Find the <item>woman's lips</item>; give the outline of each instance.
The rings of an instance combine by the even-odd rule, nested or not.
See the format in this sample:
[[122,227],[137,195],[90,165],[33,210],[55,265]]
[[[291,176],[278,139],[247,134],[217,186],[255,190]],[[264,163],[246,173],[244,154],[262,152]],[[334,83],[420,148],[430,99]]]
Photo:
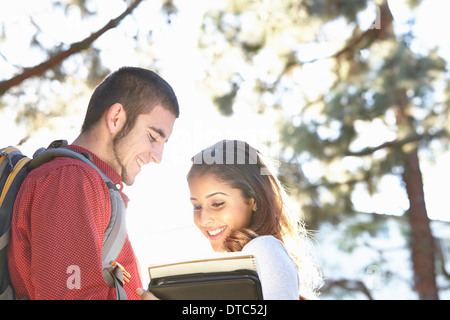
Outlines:
[[227,227],[228,226],[221,226],[223,227],[215,228],[217,229],[206,230],[210,240],[215,240],[219,238],[220,238],[224,231]]

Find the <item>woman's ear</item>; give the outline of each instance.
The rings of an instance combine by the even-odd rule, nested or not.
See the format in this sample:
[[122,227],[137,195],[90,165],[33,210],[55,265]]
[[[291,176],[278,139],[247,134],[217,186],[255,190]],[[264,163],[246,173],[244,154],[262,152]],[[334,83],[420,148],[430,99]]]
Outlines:
[[256,199],[252,199],[253,201],[253,206],[252,211],[254,214],[257,210],[257,204],[255,200]]
[[116,103],[111,106],[107,112],[106,116],[107,126],[110,133],[110,134],[115,135],[123,128],[126,122],[126,113],[121,103]]

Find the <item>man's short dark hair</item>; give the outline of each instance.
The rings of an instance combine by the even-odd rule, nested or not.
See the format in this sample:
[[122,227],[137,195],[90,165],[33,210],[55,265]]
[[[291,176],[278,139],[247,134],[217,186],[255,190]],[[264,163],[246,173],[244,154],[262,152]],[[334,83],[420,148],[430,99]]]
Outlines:
[[113,104],[118,103],[122,104],[126,113],[127,119],[124,132],[132,129],[138,115],[148,113],[156,106],[159,105],[173,113],[177,119],[179,116],[179,105],[175,94],[171,86],[161,77],[151,70],[135,67],[122,67],[105,78],[95,89],[90,100],[82,128],[82,132],[87,132],[99,121],[102,116]]

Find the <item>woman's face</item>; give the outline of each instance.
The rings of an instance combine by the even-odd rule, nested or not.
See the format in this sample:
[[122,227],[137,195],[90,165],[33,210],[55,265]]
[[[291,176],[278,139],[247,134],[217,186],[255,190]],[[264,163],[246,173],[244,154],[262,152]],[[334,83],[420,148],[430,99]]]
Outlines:
[[205,175],[192,177],[189,182],[189,186],[191,195],[191,199],[194,209],[194,222],[199,229],[209,240],[214,251],[223,251],[224,247],[224,241],[230,234],[232,230],[239,230],[248,227],[251,219],[252,211],[255,207],[255,203],[254,199],[246,199],[242,196],[242,192],[238,189],[230,187],[227,183],[218,180],[214,174],[206,174]]

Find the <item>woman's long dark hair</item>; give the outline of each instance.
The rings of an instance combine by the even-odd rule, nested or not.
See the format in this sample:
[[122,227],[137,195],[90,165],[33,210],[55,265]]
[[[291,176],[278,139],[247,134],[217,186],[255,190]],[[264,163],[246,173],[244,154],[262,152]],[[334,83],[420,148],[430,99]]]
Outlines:
[[[206,174],[212,174],[219,180],[228,184],[233,188],[239,189],[246,200],[255,199],[257,209],[253,212],[249,227],[239,230],[233,230],[224,242],[225,250],[230,252],[241,251],[247,243],[258,236],[271,235],[283,242],[288,248],[300,272],[307,269],[316,273],[316,278],[320,277],[317,269],[312,267],[311,261],[306,261],[305,248],[293,248],[292,243],[298,244],[300,238],[306,238],[306,230],[302,224],[291,216],[285,202],[286,196],[284,190],[276,177],[272,174],[267,165],[263,162],[261,153],[245,142],[234,140],[223,140],[195,155],[192,160],[193,164],[187,176],[188,182],[191,178],[202,176]],[[314,297],[312,285],[301,284],[301,291],[303,296]],[[299,272],[300,279],[303,278]]]

